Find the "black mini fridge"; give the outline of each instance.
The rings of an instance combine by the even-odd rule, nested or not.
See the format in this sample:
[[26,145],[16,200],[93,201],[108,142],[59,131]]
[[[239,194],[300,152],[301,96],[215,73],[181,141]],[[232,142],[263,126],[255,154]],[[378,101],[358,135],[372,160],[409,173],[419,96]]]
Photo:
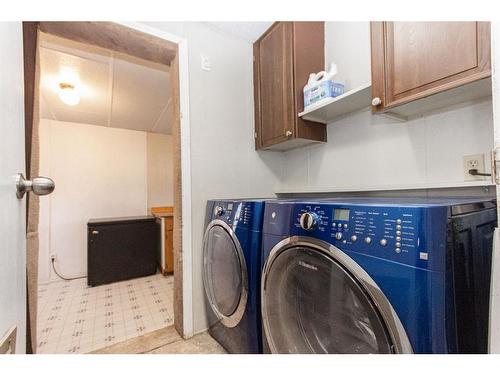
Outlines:
[[160,227],[154,216],[142,216],[138,217],[131,217],[96,219],[89,220],[87,225],[88,251],[88,285],[93,286],[139,277],[147,276],[156,273],[157,267],[157,255],[160,244]]

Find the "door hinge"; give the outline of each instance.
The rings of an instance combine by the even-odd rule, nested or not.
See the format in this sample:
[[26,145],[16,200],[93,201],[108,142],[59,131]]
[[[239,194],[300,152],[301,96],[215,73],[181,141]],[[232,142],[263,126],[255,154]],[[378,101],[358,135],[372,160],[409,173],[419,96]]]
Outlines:
[[500,185],[500,147],[497,147],[492,150],[491,155],[491,170],[492,182],[497,185]]
[[257,132],[254,132],[254,138],[257,139]]

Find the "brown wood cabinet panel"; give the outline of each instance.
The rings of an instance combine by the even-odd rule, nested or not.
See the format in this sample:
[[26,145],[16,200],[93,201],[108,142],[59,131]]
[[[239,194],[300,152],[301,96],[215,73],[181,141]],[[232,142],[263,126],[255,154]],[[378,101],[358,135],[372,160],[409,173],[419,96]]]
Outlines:
[[303,89],[307,82],[311,72],[318,72],[325,69],[324,42],[324,22],[294,22],[294,43],[296,47],[294,50],[294,76],[295,88],[294,99],[295,103],[296,137],[299,138],[321,141],[326,141],[326,126],[310,121],[306,121],[296,115],[304,110]]
[[291,62],[292,60],[292,24],[289,22],[284,22],[276,25],[273,31],[265,35],[261,40],[259,45],[260,85],[261,96],[266,99],[261,101],[261,140],[263,144],[272,143],[287,138],[286,131],[293,131],[293,115],[295,108],[288,108],[293,102],[293,71]]
[[150,210],[152,215],[161,218],[162,222],[164,238],[163,239],[163,245],[161,249],[162,254],[163,262],[159,259],[160,269],[163,274],[173,273],[174,269],[173,242],[173,220],[174,222],[173,207],[171,206],[165,206],[161,207],[152,207]]
[[165,220],[165,251],[166,267],[164,271],[166,273],[173,273],[174,269],[173,244],[173,217],[166,217]]
[[491,74],[490,55],[490,25],[486,22],[372,22],[371,26],[372,36],[372,93],[374,98],[379,97],[381,104],[372,108],[376,112],[431,95],[487,77]]
[[254,84],[256,149],[264,149],[268,148],[285,149],[312,141],[322,142],[326,141],[326,125],[303,120],[298,117],[298,113],[303,110],[303,97],[302,90],[311,72],[316,72],[324,69],[324,22],[275,22],[254,45]]

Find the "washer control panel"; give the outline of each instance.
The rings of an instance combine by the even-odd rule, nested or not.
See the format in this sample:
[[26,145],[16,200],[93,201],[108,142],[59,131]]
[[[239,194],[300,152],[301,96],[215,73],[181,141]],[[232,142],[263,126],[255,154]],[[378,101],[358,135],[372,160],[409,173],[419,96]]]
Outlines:
[[[349,205],[332,203],[324,204],[302,204],[295,204],[293,211],[293,234],[318,238],[346,251],[354,251],[426,268],[431,260],[436,248],[443,253],[446,245],[446,209],[438,206],[432,207],[357,205]],[[433,222],[440,223],[438,228],[433,227]]]

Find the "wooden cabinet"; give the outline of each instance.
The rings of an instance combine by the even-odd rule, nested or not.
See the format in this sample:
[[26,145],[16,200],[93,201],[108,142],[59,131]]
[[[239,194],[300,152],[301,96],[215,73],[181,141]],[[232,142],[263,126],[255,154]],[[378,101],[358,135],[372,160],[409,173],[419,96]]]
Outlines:
[[297,116],[303,109],[303,88],[307,81],[310,73],[324,70],[324,22],[276,22],[267,30],[261,38],[254,43],[254,87],[255,109],[255,149],[268,149],[285,150],[313,142],[326,142],[326,127],[322,124],[303,120]]
[[491,75],[490,52],[490,24],[486,22],[371,22],[372,73],[372,84],[373,112],[383,112],[395,107],[483,79]]

